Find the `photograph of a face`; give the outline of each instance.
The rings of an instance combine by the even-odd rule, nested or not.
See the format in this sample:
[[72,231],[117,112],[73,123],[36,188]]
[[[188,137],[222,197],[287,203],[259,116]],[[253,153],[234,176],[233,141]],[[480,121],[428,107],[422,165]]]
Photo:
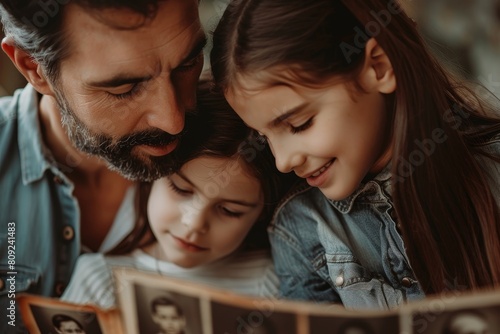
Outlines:
[[183,295],[167,289],[155,288],[148,286],[135,283],[134,288],[136,303],[136,314],[138,319],[139,333],[167,334],[203,334],[200,307],[200,302],[198,298]]
[[334,317],[330,316],[309,316],[309,332],[315,334],[376,334],[399,333],[399,315],[390,315],[383,317],[350,318],[336,316]]
[[102,330],[99,324],[96,313],[91,312],[70,310],[61,308],[40,306],[41,305],[30,305],[30,309],[40,332],[43,334],[103,334]]
[[455,310],[438,310],[426,312],[418,312],[413,315],[413,334],[485,334],[500,333],[500,306],[488,306],[486,307],[463,308]]
[[[297,323],[295,314],[275,311],[272,307],[268,307],[268,305],[262,304],[260,308],[258,304],[254,309],[241,308],[234,306],[212,301],[211,303],[212,323],[213,333],[236,334],[244,333],[261,334],[293,334],[297,333]],[[272,303],[272,300],[267,302]]]

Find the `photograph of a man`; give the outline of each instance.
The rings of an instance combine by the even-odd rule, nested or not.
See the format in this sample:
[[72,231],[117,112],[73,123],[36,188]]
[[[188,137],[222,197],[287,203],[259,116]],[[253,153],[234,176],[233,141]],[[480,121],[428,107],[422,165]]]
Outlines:
[[85,334],[83,327],[77,320],[69,316],[62,314],[57,314],[52,317],[52,323],[57,334]]
[[161,296],[152,300],[151,305],[152,319],[154,323],[158,326],[159,330],[158,334],[185,334],[186,324],[186,320],[183,312],[181,308],[171,299],[165,296]]

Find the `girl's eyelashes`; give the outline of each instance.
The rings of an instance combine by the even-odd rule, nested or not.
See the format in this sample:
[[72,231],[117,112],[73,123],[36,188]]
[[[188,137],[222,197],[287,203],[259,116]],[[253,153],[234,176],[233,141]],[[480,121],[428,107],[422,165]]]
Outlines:
[[220,208],[224,215],[231,217],[238,218],[242,216],[243,214],[242,212],[238,212],[232,211],[222,206]]
[[[173,191],[181,196],[187,197],[193,195],[193,191],[191,190],[183,189],[178,186],[169,178],[168,180],[168,184],[169,186]],[[233,218],[237,218],[241,217],[244,213],[245,212],[234,211],[227,208],[222,205],[218,206],[218,208],[223,215]]]
[[183,189],[177,186],[172,180],[168,179],[168,182],[169,186],[173,191],[182,196],[187,196],[192,195],[192,191]]
[[313,125],[313,117],[311,117],[304,123],[297,127],[290,125],[291,131],[294,134],[299,133],[306,130]]

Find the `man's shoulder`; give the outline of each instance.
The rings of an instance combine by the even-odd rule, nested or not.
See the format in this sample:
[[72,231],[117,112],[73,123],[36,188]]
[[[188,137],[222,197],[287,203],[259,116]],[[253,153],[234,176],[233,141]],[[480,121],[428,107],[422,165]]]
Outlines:
[[0,130],[3,134],[3,129],[17,123],[18,115],[18,110],[16,100],[14,96],[5,96],[0,98]]
[[4,117],[4,115],[10,112],[12,112],[12,109],[16,109],[11,107],[14,101],[14,96],[3,96],[1,97],[0,98],[0,117]]

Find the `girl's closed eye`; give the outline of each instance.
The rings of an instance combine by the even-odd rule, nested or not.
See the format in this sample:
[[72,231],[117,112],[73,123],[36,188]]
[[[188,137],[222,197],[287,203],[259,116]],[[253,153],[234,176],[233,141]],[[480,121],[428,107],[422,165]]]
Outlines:
[[222,213],[222,214],[230,217],[237,218],[241,217],[244,213],[242,212],[231,210],[226,207],[221,205],[220,207],[219,205],[219,209]]
[[191,190],[185,189],[182,188],[177,185],[169,178],[168,181],[169,186],[173,191],[182,196],[189,196],[193,194],[193,193]]
[[306,130],[312,126],[314,118],[312,117],[302,124],[298,126],[294,126],[290,124],[291,132],[294,134],[299,133]]

